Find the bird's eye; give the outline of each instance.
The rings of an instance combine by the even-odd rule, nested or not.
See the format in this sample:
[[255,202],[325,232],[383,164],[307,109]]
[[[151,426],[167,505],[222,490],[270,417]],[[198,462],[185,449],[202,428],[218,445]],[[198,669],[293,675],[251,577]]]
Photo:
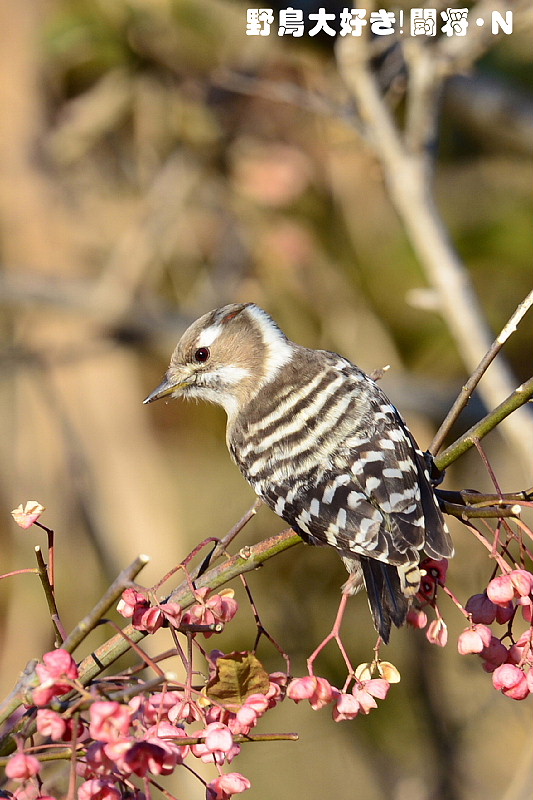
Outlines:
[[209,348],[205,347],[201,347],[196,350],[194,354],[194,358],[196,362],[200,363],[204,363],[208,360],[210,356],[210,352]]

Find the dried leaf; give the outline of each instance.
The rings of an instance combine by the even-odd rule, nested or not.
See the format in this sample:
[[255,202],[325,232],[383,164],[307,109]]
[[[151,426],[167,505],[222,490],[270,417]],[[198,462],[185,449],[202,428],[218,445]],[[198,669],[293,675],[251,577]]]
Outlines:
[[243,705],[248,696],[257,693],[265,694],[269,687],[269,676],[258,659],[252,653],[242,652],[233,652],[217,659],[216,664],[217,670],[216,674],[206,687],[206,694],[209,699],[227,707],[239,707]]

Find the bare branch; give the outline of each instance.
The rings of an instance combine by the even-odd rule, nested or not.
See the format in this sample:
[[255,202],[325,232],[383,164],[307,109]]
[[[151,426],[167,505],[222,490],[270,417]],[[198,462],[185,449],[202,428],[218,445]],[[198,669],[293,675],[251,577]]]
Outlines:
[[49,577],[48,572],[40,546],[36,546],[35,550],[38,566],[38,573],[43,587],[56,637],[56,646],[60,646],[66,637],[66,633],[61,622],[55,599],[53,587]]
[[[244,573],[256,569],[269,559],[290,548],[302,543],[301,538],[290,528],[277,535],[269,538],[251,547],[244,548],[236,555],[202,575],[196,582],[196,588],[208,587],[215,589]],[[114,662],[129,649],[129,644],[121,634],[117,634],[80,663],[80,680],[85,685]],[[186,608],[193,603],[195,599],[186,581],[171,594],[169,599],[179,604],[182,608]],[[137,642],[144,638],[145,634],[128,626],[123,630],[132,641]]]
[[122,571],[111,585],[102,598],[85,618],[76,626],[65,640],[62,647],[69,652],[73,652],[90,632],[98,622],[119,598],[123,591],[149,561],[149,557],[145,555],[139,555],[131,565]]
[[533,303],[533,290],[519,305],[466,383],[436,434],[429,449],[433,453],[438,452],[445,438],[461,412],[468,402],[477,385],[489,366],[513,332],[515,332],[519,323]]
[[490,432],[512,413],[529,401],[533,396],[533,378],[531,378],[519,387],[496,408],[479,422],[473,426],[455,442],[435,457],[435,463],[439,469],[445,469],[461,455],[475,445],[476,440],[480,440]]

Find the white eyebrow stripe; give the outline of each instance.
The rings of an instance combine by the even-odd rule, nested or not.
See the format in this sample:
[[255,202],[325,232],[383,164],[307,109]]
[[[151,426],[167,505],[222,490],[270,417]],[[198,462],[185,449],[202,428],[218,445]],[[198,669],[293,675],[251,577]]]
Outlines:
[[222,326],[219,324],[212,324],[201,332],[198,338],[197,343],[197,347],[208,347],[212,345],[215,340],[219,337],[222,331]]

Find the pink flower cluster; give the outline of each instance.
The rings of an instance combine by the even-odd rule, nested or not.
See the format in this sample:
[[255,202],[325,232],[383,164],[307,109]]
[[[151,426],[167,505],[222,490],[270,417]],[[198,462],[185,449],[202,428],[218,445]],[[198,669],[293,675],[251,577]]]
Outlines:
[[73,683],[78,677],[78,669],[76,663],[70,654],[65,649],[59,649],[46,653],[43,658],[43,662],[36,665],[36,673],[39,679],[39,685],[32,691],[32,702],[37,706],[47,705],[53,698],[69,692],[73,687]]
[[[34,705],[40,707],[37,711],[37,725],[39,732],[55,741],[73,741],[73,719],[64,719],[54,710],[41,708],[56,698],[74,689],[78,678],[78,667],[71,655],[63,648],[44,654],[43,662],[36,665],[36,674],[40,683],[31,693],[31,700]],[[31,781],[41,772],[41,763],[35,756],[26,753],[20,748],[18,752],[10,758],[6,766],[6,777],[24,785],[14,792],[14,797],[26,800],[31,800],[38,797],[42,800],[56,800],[41,793],[38,787]],[[85,727],[79,723],[75,731],[81,738]]]
[[[188,737],[183,725],[173,725],[163,714],[156,724],[148,724],[153,720],[144,718],[137,703],[123,704],[113,701],[97,701],[91,705],[89,715],[89,730],[91,742],[87,748],[85,759],[79,764],[79,773],[86,779],[78,791],[79,800],[94,799],[102,787],[128,781],[134,775],[143,778],[147,775],[167,775],[172,773],[176,766],[182,764],[189,751],[188,745],[176,742]],[[147,701],[153,707],[153,698]]]
[[[199,602],[191,606],[183,613],[182,624],[186,626],[225,624],[233,619],[238,609],[238,605],[234,598],[234,591],[231,589],[226,589],[218,594],[211,594],[212,590],[206,587],[195,591],[196,598]],[[212,634],[209,632],[203,632],[204,638],[209,638]]]
[[10,758],[6,766],[6,776],[12,780],[19,782],[24,782],[39,774],[41,767],[40,761],[32,755],[27,755],[21,751]]
[[[460,654],[477,654],[483,659],[483,669],[492,674],[493,686],[511,699],[522,700],[533,692],[533,645],[532,638],[533,574],[523,569],[516,569],[507,574],[496,577],[488,585],[486,592],[472,596],[465,605],[473,624],[459,635],[458,648]],[[531,625],[516,641],[507,646],[501,640],[510,636],[511,626],[520,607],[524,620]],[[494,634],[490,626],[495,623],[509,626],[504,635],[500,638]]]
[[[127,703],[98,699],[90,705],[87,714],[76,723],[69,716],[49,708],[38,707],[36,719],[38,733],[54,742],[72,742],[74,738],[84,748],[78,759],[77,770],[82,782],[78,789],[78,800],[118,800],[126,796],[131,800],[144,800],[145,796],[135,783],[135,778],[148,779],[152,776],[169,775],[190,756],[219,768],[229,763],[240,753],[240,744],[234,740],[237,735],[248,735],[268,709],[278,704],[284,697],[287,680],[285,673],[275,673],[270,676],[268,692],[250,694],[231,710],[211,702],[203,695],[183,689],[175,689],[136,696]],[[41,683],[33,692],[41,706],[72,688],[71,682],[78,677],[77,666],[70,655],[62,649],[46,654],[36,670]],[[37,757],[20,749],[10,758],[6,770],[7,777],[23,785],[15,793],[15,797],[26,800],[42,797],[35,779],[42,769]],[[207,800],[225,800],[250,788],[250,782],[237,772],[219,775],[206,786]],[[212,675],[216,672],[216,660],[224,654],[215,650],[209,658]],[[199,722],[201,727],[185,728]]]
[[[86,780],[78,792],[79,800],[96,800],[101,787],[127,782],[132,775],[143,778],[148,775],[169,775],[190,755],[218,767],[231,762],[240,751],[240,745],[233,741],[236,733],[248,733],[271,703],[265,695],[251,695],[235,714],[216,706],[209,706],[206,711],[196,702],[186,698],[186,692],[173,690],[153,694],[149,697],[137,696],[126,705],[108,701],[98,701],[91,706],[89,731],[92,742],[88,748],[82,773]],[[222,800],[250,787],[249,781],[238,773],[230,773],[218,777],[208,785],[208,798]],[[204,724],[200,729],[187,731],[184,723],[200,721]],[[272,697],[278,694],[276,684],[272,691]],[[243,715],[246,719],[245,724],[239,721]]]
[[293,679],[287,687],[287,696],[297,703],[303,700],[308,700],[313,709],[317,710],[329,704],[333,705],[332,714],[334,721],[339,721],[353,719],[361,713],[368,714],[373,709],[377,707],[376,699],[385,699],[390,687],[390,682],[382,678],[356,681],[350,693],[340,690],[329,683],[325,678],[310,675],[300,678]]
[[250,788],[250,781],[239,773],[227,773],[220,776],[209,783],[206,788],[206,800],[227,800],[234,795],[242,792]]
[[[129,588],[124,591],[116,608],[122,616],[132,619],[132,626],[136,629],[149,633],[153,633],[163,626],[178,628],[182,627],[223,625],[231,620],[239,608],[233,597],[234,593],[232,589],[227,589],[218,594],[211,594],[209,587],[196,590],[195,595],[198,601],[185,611],[176,603],[171,602],[152,604],[145,594],[133,588]],[[213,634],[206,630],[203,635],[207,638]]]

